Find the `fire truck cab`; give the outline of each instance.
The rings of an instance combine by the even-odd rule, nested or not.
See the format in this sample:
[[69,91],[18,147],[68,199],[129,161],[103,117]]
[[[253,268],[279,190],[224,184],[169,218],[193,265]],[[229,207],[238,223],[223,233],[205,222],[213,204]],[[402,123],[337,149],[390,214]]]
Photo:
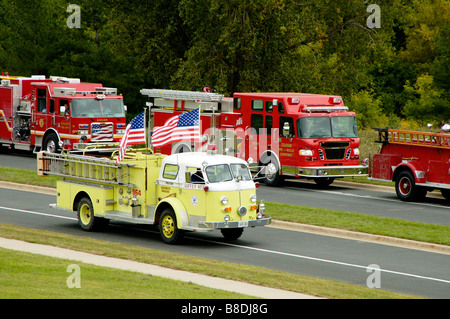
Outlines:
[[389,129],[376,129],[379,133],[379,140],[375,142],[381,143],[381,147],[379,153],[374,155],[370,165],[370,179],[393,182],[395,182],[396,195],[403,201],[415,201],[423,199],[429,191],[436,189],[440,190],[443,196],[450,202],[450,134],[449,134]]
[[13,148],[34,151],[45,150],[51,152],[56,152],[63,149],[71,150],[84,149],[87,145],[119,142],[126,128],[125,109],[122,96],[117,94],[117,89],[104,87],[98,83],[85,83],[73,78],[36,76],[26,77],[15,77],[9,76],[1,76],[0,95],[0,144],[7,145]]
[[[340,96],[294,93],[235,93],[231,99],[217,93],[150,89],[142,89],[141,94],[149,96],[149,101],[152,126],[162,126],[170,117],[195,108],[201,108],[201,131],[203,135],[202,147],[213,144],[223,153],[235,156],[267,168],[264,172],[273,172],[264,176],[264,183],[273,186],[280,185],[285,178],[296,178],[300,177],[312,179],[319,185],[330,185],[336,177],[353,176],[367,176],[367,167],[359,164],[359,143],[355,113],[348,110]],[[191,150],[198,146],[188,142],[180,142],[175,144],[157,148],[156,151],[168,154]]]

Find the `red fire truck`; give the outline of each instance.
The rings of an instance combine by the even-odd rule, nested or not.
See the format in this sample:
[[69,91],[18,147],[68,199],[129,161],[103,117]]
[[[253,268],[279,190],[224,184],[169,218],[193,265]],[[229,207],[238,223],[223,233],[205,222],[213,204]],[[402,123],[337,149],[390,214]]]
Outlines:
[[26,77],[16,77],[2,73],[0,88],[0,145],[8,145],[13,148],[33,151],[46,150],[52,152],[64,149],[71,150],[83,149],[88,145],[98,145],[107,142],[119,142],[126,128],[125,109],[122,96],[117,94],[117,89],[104,87],[98,83],[85,83],[73,78],[36,76]]
[[[302,177],[314,180],[318,185],[327,186],[338,177],[367,175],[367,167],[359,163],[359,139],[357,133],[355,113],[347,111],[340,96],[294,93],[235,93],[231,99],[217,93],[150,89],[142,89],[141,93],[149,97],[148,105],[151,106],[151,127],[162,126],[171,117],[193,109],[200,108],[201,118],[202,146],[215,144],[222,153],[239,157],[251,161],[265,167],[264,182],[269,185],[274,186],[281,184],[285,177],[293,178]],[[154,151],[167,154],[194,150],[194,143],[180,142],[173,145],[162,146]]]
[[371,175],[370,179],[386,181],[394,181],[397,195],[401,200],[408,201],[413,201],[423,199],[430,190],[439,189],[447,200],[450,200],[450,134],[412,131],[388,129],[377,129],[379,133],[379,139],[377,142],[381,143],[381,148],[378,154],[374,155],[370,166]]

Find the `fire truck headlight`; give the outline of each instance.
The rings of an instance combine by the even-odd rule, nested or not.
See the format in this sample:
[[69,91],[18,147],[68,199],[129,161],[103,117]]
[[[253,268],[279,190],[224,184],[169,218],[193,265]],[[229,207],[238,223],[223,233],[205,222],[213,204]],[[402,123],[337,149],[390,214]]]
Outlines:
[[254,203],[257,201],[257,197],[256,194],[252,194],[250,198],[251,202]]
[[311,156],[313,155],[313,151],[309,149],[300,149],[299,151],[299,155],[306,156]]
[[355,148],[354,150],[353,148],[353,154],[356,155],[360,155],[360,153],[359,148]]
[[230,216],[228,214],[224,216],[224,221],[227,222],[230,220]]
[[222,197],[221,201],[222,205],[227,205],[228,203],[228,198],[226,197]]

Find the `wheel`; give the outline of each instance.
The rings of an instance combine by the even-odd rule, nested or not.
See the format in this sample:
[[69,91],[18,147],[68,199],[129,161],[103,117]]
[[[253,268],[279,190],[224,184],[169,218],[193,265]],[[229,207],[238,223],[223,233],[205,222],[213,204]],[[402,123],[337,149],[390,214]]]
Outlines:
[[167,208],[163,210],[160,218],[159,225],[160,233],[163,241],[169,244],[175,244],[179,242],[182,238],[183,234],[182,230],[178,230],[177,223],[175,214],[171,208]]
[[411,201],[423,199],[426,195],[426,189],[421,187],[416,186],[415,180],[412,172],[408,171],[403,171],[398,174],[395,184],[395,187],[398,198],[404,201]]
[[331,177],[321,177],[319,178],[314,178],[315,183],[320,187],[326,187],[332,184],[333,183],[335,178]]
[[220,230],[225,239],[230,240],[235,240],[239,238],[242,234],[244,230],[243,228],[225,228]]
[[44,150],[51,153],[55,153],[59,151],[59,141],[56,135],[57,134],[51,133],[45,139],[42,146],[43,150]]
[[265,170],[271,173],[269,174],[261,174],[265,177],[264,178],[263,180],[266,185],[271,186],[281,186],[284,182],[284,176],[282,176],[281,177],[279,168],[276,162],[273,160],[269,158],[269,159],[267,163],[261,162],[260,161],[259,166],[266,166]]
[[82,197],[78,204],[77,213],[78,223],[83,230],[88,231],[94,231],[99,229],[103,226],[107,226],[108,220],[103,218],[99,218],[94,216],[94,211],[92,203],[89,197]]
[[442,196],[448,201],[446,202],[450,202],[450,189],[441,189]]

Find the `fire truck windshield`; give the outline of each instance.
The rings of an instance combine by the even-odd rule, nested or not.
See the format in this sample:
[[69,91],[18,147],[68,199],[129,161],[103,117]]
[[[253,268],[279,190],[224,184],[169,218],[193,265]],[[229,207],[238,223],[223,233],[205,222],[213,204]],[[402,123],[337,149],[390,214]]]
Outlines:
[[307,117],[301,118],[297,120],[298,134],[299,138],[328,138],[332,137],[339,138],[352,138],[357,137],[357,133],[356,118],[353,116],[335,116],[331,117]]
[[[252,179],[248,166],[244,164],[234,163],[230,164],[231,165],[226,164],[213,165],[206,167],[205,171],[209,181],[211,183],[230,181],[238,177],[236,176],[241,176],[242,180],[247,181]],[[230,169],[230,165],[231,167],[231,172]]]
[[71,100],[71,111],[72,117],[78,118],[111,117],[125,117],[123,101],[118,99],[105,99],[103,100]]

